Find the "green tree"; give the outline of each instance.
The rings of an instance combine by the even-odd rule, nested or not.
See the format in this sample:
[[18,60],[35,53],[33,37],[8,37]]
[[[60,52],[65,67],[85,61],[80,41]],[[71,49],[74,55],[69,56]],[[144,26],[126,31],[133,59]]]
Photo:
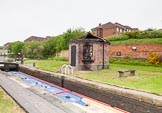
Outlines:
[[23,51],[25,57],[30,58],[44,58],[53,57],[59,52],[62,50],[67,50],[69,46],[69,41],[75,39],[85,36],[86,34],[83,28],[78,28],[78,29],[71,30],[73,29],[68,29],[67,31],[62,34],[55,37],[52,37],[46,40],[47,41],[37,42],[39,41],[25,42],[27,43],[17,42],[11,43],[9,46],[9,50],[12,55],[17,55],[18,53]]
[[85,36],[86,33],[85,33],[84,29],[80,28],[76,29],[73,29],[75,30],[69,29],[65,32],[62,34],[55,37],[53,37],[47,40],[44,44],[44,48],[45,48],[43,53],[45,53],[43,54],[47,57],[51,56],[55,56],[56,54],[57,53],[61,51],[62,50],[67,50],[69,46],[69,42],[71,39],[75,39]]
[[43,43],[45,42],[31,41],[33,42],[29,42],[25,43],[24,47],[24,51],[25,57],[32,58],[43,58],[43,54],[42,56],[44,49]]
[[10,43],[8,47],[9,53],[11,57],[17,57],[18,53],[21,53],[22,52],[24,47],[24,43],[19,41],[15,41],[17,42]]
[[69,29],[64,33],[63,34],[63,38],[61,42],[62,44],[61,43],[62,47],[62,50],[64,50],[68,49],[69,45],[69,41],[71,40],[80,38],[86,35],[86,33],[83,28],[79,28],[77,29],[73,29],[75,30]]
[[44,49],[43,53],[44,57],[47,57],[45,58],[55,56],[56,52],[56,37],[52,37],[54,38],[51,38],[44,42]]

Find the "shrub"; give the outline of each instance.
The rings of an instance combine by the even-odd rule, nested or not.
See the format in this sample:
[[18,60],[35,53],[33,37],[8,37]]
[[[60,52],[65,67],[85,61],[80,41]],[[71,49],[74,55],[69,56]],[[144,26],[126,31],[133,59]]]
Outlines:
[[64,57],[60,57],[56,56],[58,57],[48,58],[50,60],[63,61],[68,61],[68,59]]
[[129,36],[130,39],[138,39],[140,37],[138,35],[142,32],[140,31],[135,31],[131,32],[127,32],[123,34]]
[[117,36],[113,36],[110,38],[108,39],[111,41],[118,41],[130,39],[139,39],[154,38],[162,38],[162,31],[160,30],[155,30],[151,31],[145,30],[147,31],[139,31],[127,32],[123,34],[121,34]]
[[109,41],[117,41],[128,40],[129,38],[129,36],[127,35],[122,34],[124,35],[111,36],[113,37],[109,38]]
[[160,62],[160,58],[161,58],[159,54],[152,52],[151,52],[148,58],[147,59],[147,60],[149,63],[159,65],[157,64],[162,64],[161,60]]
[[143,67],[143,65],[147,66],[152,65],[148,63],[144,60],[142,59],[138,59],[126,57],[124,58],[110,58],[109,61],[111,63],[120,64],[133,65],[142,65]]

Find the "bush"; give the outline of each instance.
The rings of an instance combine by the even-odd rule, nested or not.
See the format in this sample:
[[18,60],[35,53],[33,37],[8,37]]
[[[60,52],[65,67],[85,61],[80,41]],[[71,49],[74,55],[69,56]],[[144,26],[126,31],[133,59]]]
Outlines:
[[55,57],[51,58],[47,58],[51,60],[62,61],[68,61],[68,59],[64,57]]
[[138,39],[139,37],[139,33],[140,35],[141,31],[135,31],[131,32],[127,32],[123,34],[129,36],[130,39]]
[[151,31],[145,30],[147,31],[140,31],[126,32],[126,33],[115,36],[110,37],[109,40],[110,41],[119,41],[131,39],[140,39],[155,38],[162,38],[162,31],[160,30],[155,30]]
[[143,65],[147,66],[152,64],[147,63],[145,60],[141,59],[138,59],[126,57],[124,58],[110,58],[109,62],[111,63],[118,64],[122,64],[131,65],[129,64],[134,65],[140,65],[145,66]]
[[160,61],[161,58],[159,54],[152,52],[151,52],[148,58],[147,59],[147,60],[149,63],[159,65],[157,64],[162,64],[162,61]]
[[109,38],[109,41],[117,41],[128,40],[129,38],[129,36],[127,35],[122,34],[124,35],[111,36],[113,37]]

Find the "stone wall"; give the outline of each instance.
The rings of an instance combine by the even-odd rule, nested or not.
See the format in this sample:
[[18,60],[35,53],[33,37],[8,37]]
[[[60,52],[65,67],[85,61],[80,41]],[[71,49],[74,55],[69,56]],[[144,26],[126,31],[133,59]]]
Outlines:
[[55,84],[61,86],[65,86],[63,87],[73,91],[84,95],[109,104],[114,107],[117,107],[124,110],[128,111],[132,113],[162,113],[162,97],[144,92],[140,92],[135,90],[126,89],[109,85],[96,82],[90,81],[75,77],[76,76],[64,76],[60,74],[56,73],[48,72],[49,71],[44,71],[34,68],[30,67],[27,67],[20,65],[20,69],[19,70],[23,72],[47,81]]
[[69,59],[69,51],[67,50],[62,50],[61,52],[57,54],[57,56],[67,58],[65,59]]
[[47,71],[43,71],[35,68],[33,67],[28,67],[19,65],[19,71],[21,71],[22,72],[30,75],[38,78],[49,82],[57,85],[62,86],[61,82],[61,78],[60,74],[55,73],[55,74],[51,72]]

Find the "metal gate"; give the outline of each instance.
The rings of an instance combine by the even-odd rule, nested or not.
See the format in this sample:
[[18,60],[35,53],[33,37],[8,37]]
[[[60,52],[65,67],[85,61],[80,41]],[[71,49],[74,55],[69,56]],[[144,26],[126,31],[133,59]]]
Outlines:
[[75,66],[76,64],[76,46],[71,46],[71,66]]

